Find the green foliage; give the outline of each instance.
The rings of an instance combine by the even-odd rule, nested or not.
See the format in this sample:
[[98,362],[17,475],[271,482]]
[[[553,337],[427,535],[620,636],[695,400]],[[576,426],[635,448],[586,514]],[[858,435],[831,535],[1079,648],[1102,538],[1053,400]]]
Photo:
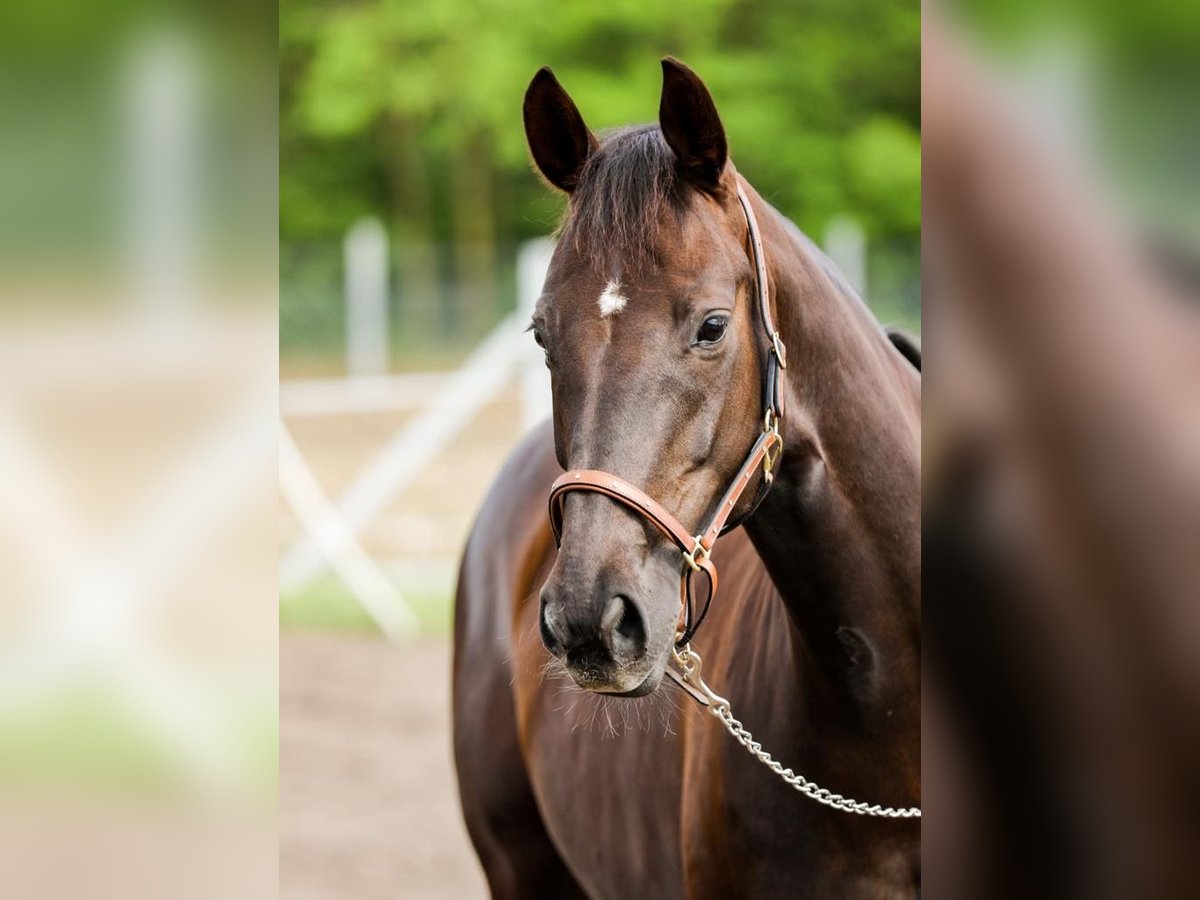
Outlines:
[[[280,628],[288,630],[327,630],[354,631],[381,634],[379,628],[340,580],[328,577],[320,579],[299,593],[282,596],[280,607]],[[417,617],[422,635],[447,634],[451,628],[453,607],[452,599],[446,592],[427,588],[423,590],[409,589],[404,591],[404,601]]]
[[[671,52],[704,76],[719,104],[739,168],[775,203],[816,236],[835,212],[853,214],[875,235],[915,235],[919,227],[919,8],[915,0],[773,0],[766,2],[708,0],[676,5],[632,0],[547,4],[526,0],[442,0],[438,2],[289,0],[281,8],[281,232],[284,240],[338,238],[354,217],[373,210],[400,231],[438,242],[461,241],[465,235],[505,243],[547,230],[558,209],[528,167],[520,114],[522,93],[537,66],[551,64],[594,129],[655,119],[660,85],[658,57]],[[488,222],[478,222],[478,203],[464,202],[461,193],[482,191]]]
[[847,174],[850,195],[861,209],[873,210],[875,214],[869,221],[878,226],[889,226],[892,231],[909,234],[920,232],[920,174],[921,152],[918,138],[904,123],[889,117],[879,117],[863,123],[848,136],[845,146]]

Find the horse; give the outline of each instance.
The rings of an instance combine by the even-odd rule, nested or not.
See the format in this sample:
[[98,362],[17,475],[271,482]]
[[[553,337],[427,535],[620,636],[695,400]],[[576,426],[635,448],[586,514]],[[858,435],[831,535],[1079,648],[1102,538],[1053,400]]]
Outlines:
[[[533,161],[546,181],[569,197],[558,241],[530,326],[551,373],[553,420],[528,434],[501,468],[469,536],[459,572],[454,626],[453,741],[462,813],[494,897],[913,897],[920,891],[919,820],[850,814],[827,804],[834,792],[902,808],[920,800],[920,374],[828,259],[739,174],[728,154],[726,134],[709,89],[689,67],[666,58],[658,123],[595,135],[549,68],[538,71],[524,96],[524,124]],[[754,735],[748,742],[826,789],[821,804],[791,789],[692,699],[695,695]],[[686,549],[651,512],[676,523],[724,525],[719,541]],[[700,563],[722,573],[704,620],[701,590],[680,589]],[[703,680],[678,670],[703,649]],[[785,449],[749,457],[746,451],[777,439]],[[556,513],[546,515],[553,483]]]

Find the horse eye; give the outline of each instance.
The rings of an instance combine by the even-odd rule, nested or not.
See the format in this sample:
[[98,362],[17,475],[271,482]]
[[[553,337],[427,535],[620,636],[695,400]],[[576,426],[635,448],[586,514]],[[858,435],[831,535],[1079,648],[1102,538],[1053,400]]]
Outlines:
[[715,315],[707,317],[699,328],[696,339],[696,344],[713,344],[719,341],[724,337],[728,324],[728,317],[723,315]]
[[547,348],[540,330],[535,325],[531,324],[527,330],[532,332],[534,340],[538,347],[542,349],[544,354],[544,360],[547,367],[549,367],[551,362],[550,354]]

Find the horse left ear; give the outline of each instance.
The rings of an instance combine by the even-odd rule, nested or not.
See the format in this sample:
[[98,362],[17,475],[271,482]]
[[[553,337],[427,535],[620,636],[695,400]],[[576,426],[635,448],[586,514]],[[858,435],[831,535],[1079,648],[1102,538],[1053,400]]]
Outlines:
[[702,80],[688,67],[672,57],[662,59],[663,84],[660,106],[660,127],[667,142],[676,156],[685,176],[702,190],[712,193],[717,192],[727,159],[726,136],[712,97]]

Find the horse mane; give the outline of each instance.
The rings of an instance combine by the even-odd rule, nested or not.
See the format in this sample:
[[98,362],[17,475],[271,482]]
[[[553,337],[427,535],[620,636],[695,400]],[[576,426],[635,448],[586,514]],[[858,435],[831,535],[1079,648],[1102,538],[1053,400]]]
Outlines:
[[919,373],[922,368],[922,352],[919,340],[906,331],[894,326],[890,326],[885,329],[888,338],[893,345]]
[[655,259],[655,238],[665,214],[680,215],[685,206],[686,184],[677,171],[676,158],[657,125],[638,125],[605,132],[599,147],[589,156],[581,170],[559,231],[561,239],[572,241],[577,252],[587,256],[597,270],[603,269],[611,260],[620,258],[623,270],[636,270]]

